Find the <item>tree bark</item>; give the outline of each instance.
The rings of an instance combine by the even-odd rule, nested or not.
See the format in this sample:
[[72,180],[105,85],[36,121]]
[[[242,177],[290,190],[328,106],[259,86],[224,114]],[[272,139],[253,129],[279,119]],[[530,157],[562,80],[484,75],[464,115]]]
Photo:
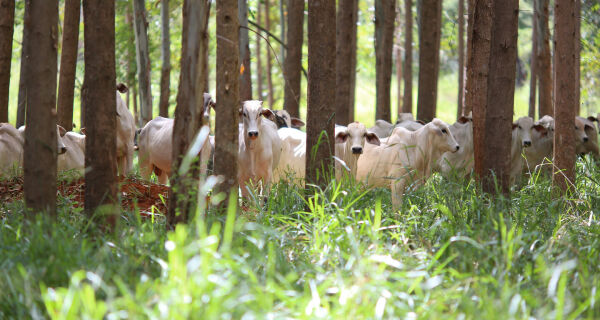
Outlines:
[[168,117],[169,115],[168,108],[169,110],[170,84],[170,73],[171,69],[170,56],[170,33],[169,0],[161,0],[161,22],[162,30],[161,55],[162,63],[160,85],[159,115],[163,117]]
[[[349,107],[348,122],[350,123],[355,121],[354,110],[355,112],[355,102],[356,74],[357,56],[356,52],[357,44],[357,34],[355,31],[350,44],[353,49],[354,53],[351,57],[351,61],[350,68],[352,71],[350,75],[350,94]],[[358,0],[354,0],[354,12],[358,20]]]
[[494,172],[498,183],[503,193],[508,193],[510,188],[510,165],[512,121],[514,108],[514,97],[517,55],[518,12],[518,0],[507,0],[502,2],[494,1],[492,8],[492,26],[489,65],[487,100],[485,123],[485,136],[482,183],[484,191],[495,193],[496,187],[491,172]]
[[238,17],[240,25],[239,34],[239,52],[240,56],[239,59],[241,67],[239,81],[240,81],[239,88],[241,101],[250,100],[252,99],[252,82],[251,75],[250,52],[249,43],[248,18],[248,13],[247,0],[238,0]]
[[464,30],[464,0],[458,0],[458,90],[457,113],[457,119],[463,115],[464,103],[464,80],[465,71],[464,66],[465,54],[464,45],[465,47]]
[[72,131],[73,125],[73,115],[74,89],[76,74],[76,69],[78,49],[79,28],[80,18],[80,0],[66,0],[65,2],[61,56],[58,92],[58,104],[57,108],[58,118],[58,123],[68,131]]
[[171,227],[180,222],[187,222],[193,208],[195,194],[197,190],[197,181],[193,177],[192,172],[180,174],[179,169],[183,156],[191,144],[198,129],[197,118],[202,116],[197,111],[197,95],[202,95],[197,89],[196,83],[199,78],[197,76],[200,47],[201,25],[201,6],[207,6],[206,1],[183,0],[183,20],[182,35],[181,68],[172,139],[172,164],[171,189],[169,197],[169,207],[168,222]]
[[[128,84],[130,89],[127,93],[131,92],[132,104],[131,104],[133,111],[135,122],[138,127],[142,127],[140,122],[140,118],[137,109],[138,101],[137,90],[137,86],[136,75],[137,71],[136,54],[135,49],[131,50],[131,46],[127,46],[127,53],[128,55],[127,64]],[[131,43],[135,43],[135,28],[133,24],[132,7],[127,5],[125,20],[127,24],[131,31],[129,34],[129,40]],[[130,106],[129,101],[127,106]],[[82,120],[84,115],[82,114]]]
[[421,7],[419,41],[419,80],[417,110],[417,118],[426,122],[430,121],[435,117],[436,113],[439,53],[441,29],[441,0],[422,0],[423,2]]
[[577,104],[575,114],[580,116],[580,109],[581,105],[580,96],[581,85],[580,87],[581,79],[581,72],[580,68],[581,60],[581,0],[575,0],[575,22],[576,24],[575,29],[576,33],[574,41],[575,41],[575,59],[576,57],[575,65],[575,69],[576,93],[576,98]]
[[405,0],[405,30],[404,53],[404,92],[403,97],[402,112],[407,113],[412,113],[412,43],[412,34],[413,30],[412,0]]
[[396,42],[394,46],[396,61],[395,60],[396,70],[397,92],[397,112],[400,113],[402,112],[402,103],[403,99],[402,94],[402,84],[403,74],[402,65],[403,67],[401,44],[402,46],[402,26],[401,22],[402,16],[401,8],[399,5],[397,8],[396,19],[397,21],[395,34],[396,34],[395,40]]
[[387,121],[391,121],[391,105],[390,101],[391,85],[392,61],[392,54],[394,39],[395,5],[396,0],[375,0],[375,42],[376,64],[376,119],[382,119]]
[[489,67],[491,44],[492,12],[492,0],[469,0],[469,18],[472,22],[469,26],[470,37],[468,43],[467,79],[466,88],[465,105],[472,110],[473,114],[474,170],[480,180],[485,178],[490,175],[485,164],[485,149],[486,141],[485,137],[486,129],[486,118],[488,83]]
[[134,8],[134,26],[135,32],[136,54],[140,102],[140,110],[142,125],[145,125],[148,121],[152,120],[152,104],[151,81],[150,71],[151,67],[149,55],[147,28],[148,23],[146,17],[145,0],[133,0]]
[[[269,46],[266,46],[267,58],[267,72],[266,70],[267,75],[268,95],[268,100],[269,108],[271,108],[274,102],[274,96],[272,78],[272,64],[271,51]],[[264,0],[265,16],[265,29],[270,32],[270,0]]]
[[217,0],[217,66],[216,70],[217,78],[217,99],[219,106],[219,112],[216,112],[215,131],[215,157],[214,170],[216,175],[222,175],[225,181],[220,185],[220,190],[227,193],[232,192],[237,196],[238,190],[237,175],[238,169],[237,165],[238,153],[238,134],[239,112],[240,102],[238,84],[239,67],[238,60],[239,55],[238,38],[238,15],[237,0]]
[[555,82],[554,93],[556,98],[555,109],[554,159],[554,166],[553,183],[565,192],[573,189],[575,181],[575,132],[573,128],[573,123],[577,106],[579,104],[577,92],[576,70],[577,64],[576,46],[578,32],[576,19],[577,15],[576,10],[577,6],[574,0],[556,0],[554,11],[554,60],[555,72],[554,76]]
[[539,77],[539,116],[540,118],[546,115],[554,116],[553,109],[552,90],[552,71],[550,45],[550,33],[548,25],[549,21],[549,0],[537,0],[538,24],[538,67],[537,69]]
[[304,18],[305,0],[288,0],[287,10],[288,14],[287,43],[287,51],[284,64],[285,78],[284,109],[288,111],[292,117],[299,117],[299,104],[301,97],[301,79],[302,57],[302,50],[304,27],[303,28]]
[[4,70],[4,72],[0,73],[0,122],[8,122],[8,110],[10,83],[10,74],[12,58],[12,47],[14,28],[15,0],[0,0],[0,70]]
[[28,58],[29,54],[27,46],[24,45],[25,41],[30,38],[31,20],[30,13],[30,9],[31,1],[25,1],[22,42],[20,65],[20,74],[18,96],[17,119],[16,123],[16,127],[18,128],[24,125],[25,121],[27,101],[27,78],[28,80],[27,71],[28,69],[26,63],[25,63]]
[[[259,29],[255,34],[256,50],[255,54],[256,66],[256,73],[257,95],[257,99],[262,101],[264,99],[263,92],[263,79],[262,60],[262,56],[261,43],[263,40]],[[262,21],[261,16],[261,6],[260,2],[261,1],[257,2],[256,16],[256,20],[257,24],[261,25]]]
[[[338,7],[336,27],[336,70],[335,103],[336,123],[346,125],[351,122],[354,107],[351,98],[354,94],[352,83],[352,73],[356,72],[355,67],[352,63],[355,58],[356,52],[357,12],[355,11],[357,0],[344,0],[339,2]],[[300,80],[300,69],[298,69],[298,80]]]
[[534,12],[532,16],[532,45],[530,61],[530,86],[529,105],[528,116],[535,119],[536,100],[537,94],[537,59],[538,43],[537,36],[538,38],[537,29],[537,14],[538,16],[535,3],[539,0],[534,0]]
[[24,161],[24,187],[25,205],[35,213],[44,212],[52,215],[56,215],[56,171],[57,167],[56,118],[57,57],[58,1],[32,1],[29,5],[31,22],[30,26],[29,38],[24,39],[23,45],[27,47],[30,54],[25,61],[27,72],[27,85],[35,90],[27,90],[27,100],[29,106],[26,111],[27,125],[25,132]]
[[[474,22],[475,0],[467,0],[467,16],[468,14],[467,23],[467,32],[466,53],[466,57],[465,80],[464,99],[463,114],[466,115],[473,112],[472,100],[469,95],[473,93],[473,86],[472,82],[473,78],[470,74],[471,66],[470,62],[473,57],[472,53],[473,45],[474,28],[473,29]],[[483,35],[490,30],[488,30],[480,34]]]
[[[280,35],[281,41],[282,43],[286,43],[286,22],[284,10],[284,0],[279,0],[280,23]],[[286,51],[283,45],[281,45],[280,48],[280,59],[285,60],[286,52]]]
[[101,214],[109,225],[114,227],[118,219],[117,200],[117,192],[116,133],[115,129],[117,118],[115,114],[116,106],[115,94],[116,90],[115,51],[115,3],[111,1],[101,1],[83,0],[84,20],[84,49],[85,73],[82,94],[87,109],[86,116],[86,131],[85,164],[86,168],[85,177],[85,210],[91,218],[96,212]]
[[335,110],[336,54],[335,50],[336,36],[336,4],[335,0],[309,0],[308,5],[308,93],[306,163],[306,184],[315,184],[323,188],[328,184],[333,165],[332,150],[334,150],[334,120],[332,116]]

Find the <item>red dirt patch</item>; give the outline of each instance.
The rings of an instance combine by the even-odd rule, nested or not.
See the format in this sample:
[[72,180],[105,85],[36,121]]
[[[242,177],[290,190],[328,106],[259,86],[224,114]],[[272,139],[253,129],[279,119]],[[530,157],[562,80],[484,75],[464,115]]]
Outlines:
[[[125,209],[132,210],[137,206],[141,214],[147,214],[152,212],[154,206],[154,213],[166,213],[169,187],[133,178],[120,179],[120,192],[118,196],[121,198],[121,206]],[[72,200],[74,207],[83,207],[84,203],[85,182],[83,178],[71,181],[62,181],[57,184],[57,193]],[[5,203],[23,199],[23,177],[19,177],[8,180],[0,181],[0,201]]]

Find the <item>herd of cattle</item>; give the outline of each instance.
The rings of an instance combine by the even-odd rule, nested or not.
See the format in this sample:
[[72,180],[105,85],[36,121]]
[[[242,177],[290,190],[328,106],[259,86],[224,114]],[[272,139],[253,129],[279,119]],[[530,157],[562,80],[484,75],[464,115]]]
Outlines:
[[[397,207],[408,187],[422,185],[435,171],[447,177],[451,173],[466,177],[473,168],[473,125],[471,116],[461,117],[455,124],[449,125],[438,119],[425,123],[415,120],[411,114],[401,114],[395,125],[380,119],[369,130],[362,123],[354,122],[345,126],[335,125],[335,173],[337,180],[345,175],[374,187],[386,187],[391,189],[393,206]],[[240,111],[238,158],[238,180],[243,196],[247,196],[251,184],[261,182],[266,191],[272,182],[290,179],[302,185],[305,176],[306,133],[298,129],[305,124],[300,120],[292,117],[284,110],[273,111],[263,107],[261,101],[243,101]],[[119,175],[126,175],[132,170],[134,150],[138,149],[138,160],[142,177],[148,180],[154,171],[160,183],[166,184],[171,172],[173,119],[157,117],[136,132],[135,120],[117,91],[117,165]],[[535,122],[529,117],[522,117],[513,123],[512,134],[510,180],[517,185],[524,174],[539,169],[549,168],[553,150],[554,119],[548,115]],[[18,173],[22,164],[25,127],[15,128],[6,122],[0,125],[0,174],[5,177]],[[80,133],[66,132],[64,128],[57,126],[58,171],[73,170],[81,175],[84,171],[85,129]],[[597,118],[575,117],[576,154],[590,154],[599,159]],[[201,174],[205,174],[213,161],[215,138],[211,136],[205,142],[200,152]],[[209,123],[209,111],[216,106],[209,94],[204,94],[205,123]],[[116,88],[121,92],[126,92],[126,87],[120,84]]]

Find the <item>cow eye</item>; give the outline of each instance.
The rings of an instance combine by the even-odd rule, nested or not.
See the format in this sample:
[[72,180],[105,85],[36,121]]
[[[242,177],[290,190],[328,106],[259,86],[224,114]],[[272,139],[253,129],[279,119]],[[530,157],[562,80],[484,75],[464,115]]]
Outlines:
[[522,128],[519,124],[518,129],[522,129]]
[[447,130],[446,129],[442,129],[441,131],[443,134],[447,134]]
[[248,116],[246,112],[245,113],[244,111],[243,116],[247,118]]

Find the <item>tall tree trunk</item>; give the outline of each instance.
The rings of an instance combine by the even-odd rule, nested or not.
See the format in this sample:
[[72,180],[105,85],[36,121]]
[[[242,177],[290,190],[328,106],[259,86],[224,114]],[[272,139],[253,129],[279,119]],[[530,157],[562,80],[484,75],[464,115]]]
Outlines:
[[465,105],[472,110],[473,115],[474,166],[475,172],[480,180],[489,176],[489,172],[485,168],[485,149],[486,140],[485,138],[489,67],[491,44],[492,12],[492,4],[493,0],[469,0],[469,40],[467,43],[468,48],[467,75]]
[[465,44],[464,29],[465,22],[464,21],[464,4],[465,0],[458,0],[458,90],[457,113],[457,120],[462,115],[464,106],[464,78],[465,72],[464,68],[465,52],[464,48]]
[[18,96],[17,118],[16,123],[16,127],[18,128],[24,125],[25,121],[27,101],[27,90],[28,86],[27,81],[28,78],[27,73],[28,68],[27,67],[26,61],[29,55],[28,48],[24,44],[26,40],[30,37],[30,23],[31,25],[30,9],[31,1],[27,1],[25,2],[22,42],[20,65],[20,74]]
[[487,101],[485,120],[485,135],[482,181],[484,191],[495,192],[497,188],[490,173],[494,172],[503,193],[508,193],[510,188],[511,144],[512,121],[514,108],[514,97],[517,55],[518,13],[518,0],[507,0],[502,2],[494,1],[492,8],[492,24],[489,66]]
[[239,55],[238,38],[238,31],[239,27],[238,16],[237,0],[218,0],[216,9],[217,15],[217,63],[216,67],[217,83],[217,99],[219,106],[219,112],[216,112],[215,129],[215,158],[214,169],[216,175],[222,175],[225,179],[219,189],[227,193],[232,192],[237,196],[238,190],[237,176],[238,170],[237,164],[238,154],[238,134],[239,112],[240,102],[238,84],[239,67],[238,60]]
[[[274,101],[274,96],[272,78],[272,64],[271,51],[269,46],[267,44],[266,48],[267,55],[267,72],[266,70],[267,75],[268,95],[268,100],[269,108],[272,108]],[[271,0],[265,0],[265,29],[270,32],[270,4],[269,4]]]
[[535,119],[536,100],[537,94],[537,82],[538,78],[537,71],[537,59],[538,43],[537,36],[538,38],[537,27],[537,12],[535,2],[539,0],[534,0],[534,12],[532,16],[532,45],[530,61],[530,86],[529,105],[528,116]]
[[238,0],[238,17],[240,25],[239,34],[239,52],[240,56],[239,59],[241,67],[239,83],[240,97],[241,101],[252,100],[252,82],[251,75],[250,52],[249,43],[248,18],[248,13],[247,0]]
[[[284,10],[284,0],[279,0],[280,25],[280,35],[281,43],[286,43],[286,22]],[[286,51],[283,45],[280,45],[280,58],[281,60],[285,60]]]
[[134,27],[135,31],[136,55],[138,78],[140,101],[140,112],[143,126],[149,121],[152,120],[152,104],[151,81],[150,71],[151,67],[149,55],[147,28],[148,23],[146,17],[145,0],[133,0],[134,8]]
[[574,42],[575,40],[575,59],[576,57],[575,65],[575,69],[576,93],[576,98],[577,104],[575,114],[578,115],[580,114],[581,101],[580,100],[580,94],[581,86],[580,88],[581,77],[580,79],[581,73],[580,67],[581,59],[581,0],[575,0],[575,24],[576,22],[575,30],[576,32]]
[[[348,117],[349,123],[354,122],[355,104],[356,73],[357,57],[356,51],[357,45],[357,34],[356,30],[353,34],[350,45],[354,53],[351,57],[351,61],[350,68],[352,71],[350,75],[350,91],[349,104],[348,106],[349,110]],[[354,13],[358,20],[358,0],[354,0]],[[356,24],[352,27],[356,28]]]
[[15,0],[0,0],[0,70],[4,70],[0,75],[0,122],[8,122],[8,107],[10,83],[10,75],[12,56],[12,47],[14,28]]
[[[209,66],[208,61],[209,43],[208,26],[211,7],[211,0],[201,0],[202,4],[200,8],[200,33],[199,37],[200,41],[199,46],[199,58],[197,66],[196,89],[196,99],[199,107],[204,107],[204,100],[203,93],[209,93],[209,85],[208,81],[209,75]],[[198,120],[202,120],[201,116]]]
[[536,0],[538,16],[538,25],[537,29],[538,33],[538,67],[537,69],[539,77],[539,116],[540,118],[546,115],[553,116],[552,83],[552,70],[550,44],[550,33],[548,25],[549,21],[549,0]]
[[160,85],[159,115],[163,117],[168,117],[169,113],[168,111],[169,107],[170,85],[170,73],[171,69],[170,56],[170,33],[169,0],[161,0],[161,22],[162,30],[161,55],[162,63]]
[[[357,0],[346,0],[344,1],[339,1],[338,7],[336,27],[336,69],[335,102],[336,123],[346,125],[351,122],[351,114],[354,108],[351,98],[354,94],[352,83],[352,73],[356,72],[355,68],[352,64],[353,58],[356,54],[356,41],[352,41],[356,37],[357,27],[357,13],[355,10]],[[300,76],[300,71],[298,68],[298,81]]]
[[117,118],[115,114],[116,106],[115,92],[116,87],[115,52],[115,3],[111,1],[99,1],[83,0],[84,22],[84,50],[85,72],[82,96],[88,111],[85,116],[87,131],[85,153],[85,165],[87,169],[85,173],[85,210],[91,218],[99,210],[111,227],[116,224],[118,215],[117,204],[117,192],[116,133],[115,129]]
[[[137,83],[136,78],[137,68],[135,47],[132,51],[130,46],[127,46],[127,52],[128,56],[127,63],[128,84],[131,92],[132,100],[131,106],[128,102],[128,107],[132,106],[135,122],[138,127],[142,127],[140,122],[140,118],[137,109],[138,102],[137,89]],[[132,7],[127,5],[125,20],[131,33],[129,33],[129,39],[130,43],[135,43],[135,28],[133,24]],[[82,118],[84,116],[82,111]]]
[[397,94],[397,113],[402,113],[402,103],[403,99],[402,94],[402,84],[403,74],[402,65],[403,67],[401,44],[402,46],[402,22],[401,24],[402,17],[402,13],[401,6],[397,6],[396,21],[397,19],[396,29],[395,33],[396,35],[395,39],[396,43],[394,46],[396,61],[395,63],[396,67]]
[[412,113],[412,43],[413,24],[412,5],[412,0],[405,0],[405,30],[404,53],[404,92],[403,97],[402,112],[407,113]]
[[201,31],[201,7],[206,5],[205,1],[184,0],[183,7],[183,20],[182,35],[181,68],[172,139],[172,162],[171,191],[169,197],[169,209],[168,220],[171,227],[180,222],[187,222],[192,210],[193,199],[197,189],[197,183],[191,172],[180,174],[179,170],[183,156],[191,144],[198,129],[196,119],[202,115],[197,113],[197,95],[202,95],[202,91],[197,93],[196,88],[199,54],[199,48]]
[[[475,0],[467,0],[467,16],[468,14],[467,23],[467,31],[466,54],[465,80],[464,99],[463,114],[467,115],[473,111],[472,99],[471,99],[470,95],[473,95],[473,78],[470,74],[471,70],[471,66],[470,62],[473,57],[472,51],[473,47],[474,27],[473,29],[474,22]],[[490,30],[488,30],[480,34],[482,35],[486,35],[484,34]],[[485,76],[487,77],[487,72]],[[489,50],[487,54],[489,54]]]
[[284,109],[288,111],[292,117],[299,117],[299,104],[301,96],[301,79],[302,55],[303,33],[304,29],[303,25],[304,19],[305,0],[288,0],[287,10],[288,14],[288,27],[287,32],[288,40],[284,66],[285,78]]
[[572,190],[575,182],[575,132],[573,128],[573,123],[577,106],[579,104],[577,91],[579,90],[576,79],[577,57],[576,53],[577,31],[576,13],[577,5],[574,0],[555,0],[554,17],[554,60],[555,72],[554,76],[555,82],[554,93],[556,98],[555,105],[554,163],[553,183],[564,191]]
[[396,0],[375,0],[375,42],[376,64],[376,119],[382,119],[387,121],[391,121],[391,105],[390,101],[391,85],[392,61],[392,52],[394,40],[395,4]]
[[336,57],[335,47],[336,39],[336,0],[309,0],[308,5],[308,94],[306,160],[306,184],[315,184],[324,188],[328,183],[333,165],[332,150],[334,150],[334,121],[331,117],[335,109]]
[[25,62],[27,67],[27,85],[35,90],[27,90],[27,129],[25,133],[24,162],[24,194],[26,207],[35,211],[31,213],[38,213],[42,211],[52,215],[56,215],[57,136],[55,107],[56,108],[57,67],[58,9],[58,1],[32,1],[29,5],[31,22],[30,26],[29,38],[23,40],[23,45],[28,47],[29,54]]
[[441,29],[441,0],[422,0],[420,20],[419,45],[419,80],[417,110],[417,118],[426,122],[430,121],[435,117],[436,113],[439,53]]
[[58,104],[57,108],[58,118],[58,124],[64,127],[67,131],[71,131],[73,127],[73,113],[74,89],[76,74],[80,16],[80,0],[66,0],[65,3],[63,29],[63,33],[60,68],[58,92]]
[[[261,43],[263,40],[260,30],[256,30],[255,36],[256,48],[255,56],[256,64],[256,73],[257,95],[257,99],[262,101],[264,99],[263,92],[263,79],[262,60],[262,56]],[[262,22],[261,15],[261,6],[260,1],[258,1],[256,11],[256,23],[260,26]]]

